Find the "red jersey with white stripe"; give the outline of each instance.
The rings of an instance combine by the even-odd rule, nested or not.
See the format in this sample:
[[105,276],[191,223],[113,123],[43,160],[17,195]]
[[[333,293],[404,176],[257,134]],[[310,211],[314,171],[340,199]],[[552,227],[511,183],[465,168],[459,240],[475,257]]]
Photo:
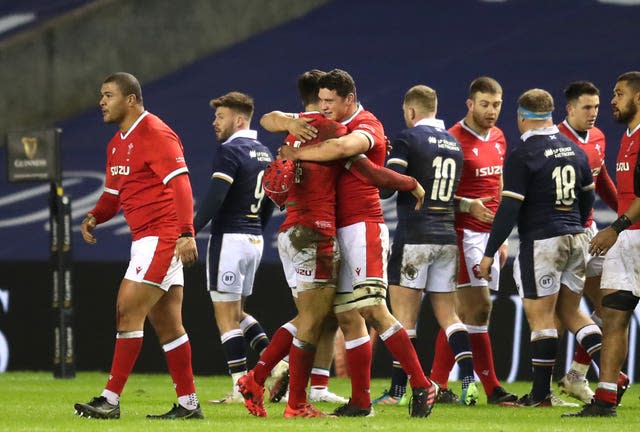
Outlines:
[[[605,148],[606,146],[605,137],[601,130],[595,127],[588,130],[584,139],[565,120],[557,126],[563,135],[567,137],[579,146],[586,153],[590,167],[591,167],[594,184],[597,184],[597,178],[605,161]],[[589,215],[587,222],[585,223],[585,227],[590,227],[593,222],[593,209]]]
[[[616,163],[616,179],[618,195],[618,217],[626,212],[636,197],[634,190],[634,174],[640,147],[640,124],[632,131],[627,130],[622,137]],[[640,221],[632,225],[627,229],[640,229]]]
[[148,236],[176,236],[180,235],[174,203],[173,193],[166,185],[173,177],[188,172],[180,139],[174,131],[155,115],[145,111],[136,121],[126,133],[118,131],[108,144],[105,185],[105,192],[118,196],[120,205],[131,231],[133,240]]
[[[384,223],[383,213],[381,208],[378,188],[372,185],[367,184],[360,180],[349,171],[344,170],[338,179],[337,192],[337,223],[338,229],[359,222],[371,222]],[[379,166],[384,166],[386,151],[386,141],[382,123],[370,112],[366,110],[359,104],[356,112],[350,117],[341,123],[347,127],[349,133],[362,133],[369,142],[369,150],[364,153],[371,162]]]
[[[502,130],[495,126],[490,129],[485,136],[481,136],[477,132],[470,128],[461,120],[448,130],[458,141],[464,153],[464,160],[462,174],[456,195],[467,198],[476,198],[493,197],[483,204],[495,214],[499,205],[501,188],[501,180],[505,153],[507,147],[505,138]],[[456,212],[455,229],[467,229],[479,232],[490,232],[492,224],[480,221],[467,213]]]
[[[280,228],[281,233],[293,225],[302,225],[328,236],[336,236],[336,186],[338,177],[343,169],[340,161],[327,162],[323,163],[301,161],[296,162],[298,182],[294,182],[288,193],[286,203],[286,218]],[[292,135],[288,135],[284,143],[295,147],[315,144],[328,139],[337,137],[347,134],[347,129],[344,125],[328,119],[318,112],[300,113],[300,116],[314,119],[311,123],[318,131],[317,137],[302,144]]]

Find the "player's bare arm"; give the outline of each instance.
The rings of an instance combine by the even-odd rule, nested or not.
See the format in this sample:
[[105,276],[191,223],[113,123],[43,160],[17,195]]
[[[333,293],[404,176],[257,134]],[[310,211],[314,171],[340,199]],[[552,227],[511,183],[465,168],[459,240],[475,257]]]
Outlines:
[[589,249],[589,253],[592,255],[604,255],[614,245],[617,240],[619,233],[640,219],[640,198],[635,198],[626,212],[608,227],[598,232],[590,242]]
[[479,267],[480,278],[484,279],[488,281],[492,281],[491,272],[491,268],[493,264],[495,258],[491,257],[484,256],[481,260]]
[[420,184],[419,182],[416,182],[416,188],[415,188],[411,191],[412,195],[417,199],[416,204],[414,208],[415,210],[419,210],[422,206],[424,202],[425,193],[424,189]]
[[313,118],[305,117],[297,117],[293,114],[280,111],[273,111],[264,115],[263,115],[260,121],[261,126],[270,132],[287,132],[293,135],[302,142],[309,141],[317,136],[317,129],[309,123],[313,121]]
[[278,151],[282,159],[291,160],[300,160],[322,162],[331,161],[350,157],[358,154],[365,153],[369,150],[370,146],[368,138],[363,134],[357,132],[353,132],[339,138],[335,138],[324,141],[320,143],[299,148],[294,148],[287,146],[283,146]]
[[80,228],[82,236],[85,242],[89,244],[95,244],[97,240],[93,234],[93,230],[94,230],[97,224],[96,218],[90,213],[88,213],[83,220]]
[[493,199],[493,197],[488,197],[474,198],[476,199],[455,196],[454,199],[459,202],[459,210],[463,213],[468,213],[475,218],[483,222],[492,223],[495,216],[495,214],[483,204]]
[[181,237],[176,241],[175,254],[176,258],[181,260],[184,266],[188,267],[195,263],[198,256],[196,242],[193,237]]

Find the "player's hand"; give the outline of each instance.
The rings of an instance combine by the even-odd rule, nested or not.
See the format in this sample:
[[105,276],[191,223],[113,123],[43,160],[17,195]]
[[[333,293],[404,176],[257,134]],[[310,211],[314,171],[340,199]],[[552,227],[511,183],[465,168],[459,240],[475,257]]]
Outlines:
[[607,227],[596,234],[590,242],[589,247],[589,253],[594,256],[606,254],[610,248],[614,245],[618,237],[616,231],[609,227]]
[[479,270],[480,278],[490,281],[492,280],[491,273],[491,268],[493,264],[494,260],[492,257],[488,257],[484,256],[483,257],[479,265]]
[[393,148],[392,144],[388,137],[385,134],[384,138],[385,140],[386,152],[386,156],[389,156]]
[[196,262],[198,255],[196,243],[194,237],[179,237],[176,243],[175,252],[176,258],[180,259],[184,266],[188,267],[192,265]]
[[492,197],[485,197],[473,199],[470,205],[469,213],[475,218],[482,222],[488,223],[492,223],[494,219],[495,215],[492,211],[487,208],[484,204],[485,203],[492,200]]
[[419,210],[422,206],[424,202],[425,192],[425,191],[418,181],[417,183],[416,189],[415,187],[411,192],[414,197],[416,197],[416,204],[414,208],[415,210]]
[[277,159],[290,160],[294,161],[298,159],[296,158],[297,152],[297,148],[287,145],[282,145],[278,150],[276,155]]
[[499,255],[498,260],[499,258],[499,264],[501,269],[503,268],[506,263],[508,256],[508,243],[503,243],[505,244],[501,245],[498,251]]
[[299,140],[304,143],[313,139],[317,136],[318,129],[314,126],[309,123],[315,119],[307,117],[301,117],[297,118],[292,118],[288,121],[287,125],[287,129],[289,133],[293,135]]
[[85,242],[89,244],[95,244],[97,241],[95,237],[92,233],[97,224],[96,218],[92,214],[88,213],[83,220],[80,228],[82,236]]

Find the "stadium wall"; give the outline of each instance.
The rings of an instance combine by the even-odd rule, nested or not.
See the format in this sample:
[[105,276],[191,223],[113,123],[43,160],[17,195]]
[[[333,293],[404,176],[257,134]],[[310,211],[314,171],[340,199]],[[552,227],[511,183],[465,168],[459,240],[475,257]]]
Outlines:
[[205,0],[192,0],[185,2],[166,0],[98,0],[64,14],[35,27],[0,40],[0,81],[3,85],[0,101],[0,137],[10,130],[47,126],[55,121],[72,115],[95,104],[98,99],[96,77],[103,77],[116,70],[125,70],[133,73],[144,82],[154,80],[175,71],[205,55],[213,53],[287,21],[301,16],[329,0],[271,0],[267,2],[256,0],[215,1]]
[[[0,370],[47,370],[52,368],[54,311],[51,306],[51,286],[48,262],[0,262]],[[97,370],[108,371],[111,362],[115,329],[115,304],[117,288],[126,268],[126,262],[83,263],[74,267],[73,296],[75,329],[74,344],[78,370]],[[490,331],[494,349],[497,374],[503,381],[530,379],[529,346],[529,331],[519,297],[515,290],[510,265],[501,275],[501,292],[495,300]],[[184,323],[192,343],[194,370],[196,374],[226,374],[226,365],[213,315],[211,303],[204,286],[205,277],[204,266],[200,264],[185,271],[185,299],[183,309]],[[247,310],[259,320],[270,336],[284,322],[294,316],[296,311],[279,264],[262,264],[257,275],[254,294],[248,301]],[[428,299],[424,304],[419,325],[418,352],[426,371],[430,370],[437,327]],[[161,348],[151,327],[147,324],[145,342],[135,370],[139,372],[162,372],[166,370]],[[640,315],[637,311],[630,330],[630,354],[627,366],[631,381],[640,370],[640,365],[636,360]],[[377,377],[388,376],[391,371],[391,358],[383,344],[376,343],[372,374]],[[573,351],[573,337],[563,342],[555,372],[562,374],[570,362]],[[250,355],[248,364],[253,365],[256,360],[255,355]]]

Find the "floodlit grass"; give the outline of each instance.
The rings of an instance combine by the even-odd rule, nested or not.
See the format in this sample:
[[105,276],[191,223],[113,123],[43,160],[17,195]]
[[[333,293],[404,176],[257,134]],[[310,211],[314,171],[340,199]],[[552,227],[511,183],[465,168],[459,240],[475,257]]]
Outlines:
[[[242,405],[225,406],[208,404],[205,400],[219,398],[230,389],[230,377],[200,376],[195,378],[206,419],[202,421],[150,421],[145,419],[146,414],[167,412],[175,400],[175,395],[168,375],[135,374],[130,378],[121,402],[122,416],[120,420],[100,420],[80,418],[73,414],[74,402],[86,402],[100,393],[106,379],[105,373],[81,373],[73,380],[55,380],[49,372],[8,372],[0,375],[0,431],[144,431],[168,431],[281,432],[302,430],[307,431],[353,431],[362,430],[391,432],[430,431],[516,431],[520,432],[539,431],[549,432],[560,431],[566,432],[627,431],[639,430],[640,386],[632,386],[625,396],[623,406],[618,409],[618,418],[560,419],[560,413],[577,410],[564,408],[508,408],[487,406],[483,397],[477,407],[437,405],[429,419],[409,419],[406,407],[376,407],[376,417],[351,419],[343,418],[284,420],[282,416],[284,404],[267,404],[268,418],[256,418],[249,415]],[[340,379],[331,379],[331,390],[346,396],[349,392],[349,381]],[[529,389],[529,383],[514,383],[506,386],[510,391],[522,394]],[[373,380],[372,395],[378,396],[387,384],[387,380]],[[319,404],[320,408],[328,412],[336,407],[330,404]],[[452,388],[459,391],[459,384],[453,383]]]

